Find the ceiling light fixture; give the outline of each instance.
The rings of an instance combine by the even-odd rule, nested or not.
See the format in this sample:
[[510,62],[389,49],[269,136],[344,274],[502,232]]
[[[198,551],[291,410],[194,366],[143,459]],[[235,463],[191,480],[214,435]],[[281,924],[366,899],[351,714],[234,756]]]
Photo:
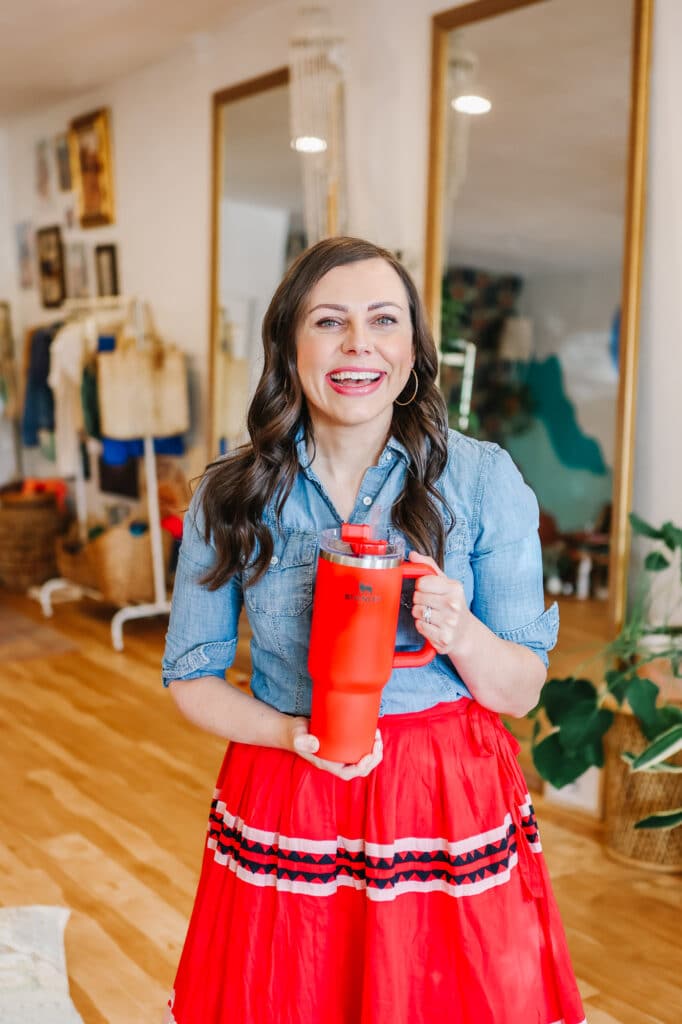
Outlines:
[[480,115],[488,113],[492,107],[491,101],[482,96],[474,94],[463,94],[454,98],[451,103],[452,107],[458,112],[470,115]]
[[320,153],[326,151],[327,147],[327,142],[322,138],[315,136],[300,136],[292,140],[291,147],[301,153]]

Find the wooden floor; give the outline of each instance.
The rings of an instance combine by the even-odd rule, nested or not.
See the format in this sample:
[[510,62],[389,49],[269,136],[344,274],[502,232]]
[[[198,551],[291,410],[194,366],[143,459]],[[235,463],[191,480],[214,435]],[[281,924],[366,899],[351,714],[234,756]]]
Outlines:
[[[66,904],[73,912],[65,935],[72,996],[86,1024],[156,1024],[160,1019],[182,943],[198,873],[213,782],[223,753],[221,741],[205,736],[180,719],[158,679],[165,621],[143,620],[125,625],[126,651],[117,654],[110,647],[108,610],[94,604],[58,606],[50,625],[73,643],[75,650],[4,662],[0,670],[0,772],[5,785],[0,808],[0,904]],[[590,1024],[680,1024],[682,1017],[680,938],[682,883],[678,877],[658,876],[612,863],[602,851],[598,824],[566,810],[539,806],[543,839]],[[39,621],[42,616],[36,603],[0,592],[0,616],[10,607]],[[240,657],[244,666],[249,654],[242,647]]]

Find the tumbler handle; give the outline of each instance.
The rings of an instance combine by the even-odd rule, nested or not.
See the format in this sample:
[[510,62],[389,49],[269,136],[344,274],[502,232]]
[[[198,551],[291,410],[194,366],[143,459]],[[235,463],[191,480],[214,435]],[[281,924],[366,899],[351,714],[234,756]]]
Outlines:
[[[395,652],[392,664],[394,668],[420,667],[426,665],[436,656],[436,652],[429,641],[425,639],[422,647],[414,651]],[[428,575],[438,575],[437,570],[429,565],[405,561],[402,566],[403,579],[410,579]]]

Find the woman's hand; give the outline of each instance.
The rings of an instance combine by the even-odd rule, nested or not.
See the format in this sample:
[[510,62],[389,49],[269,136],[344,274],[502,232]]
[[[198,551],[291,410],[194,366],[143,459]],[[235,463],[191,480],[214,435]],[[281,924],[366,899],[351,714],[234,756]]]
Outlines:
[[474,618],[468,607],[463,587],[461,583],[446,576],[432,558],[413,551],[409,554],[411,562],[431,565],[436,571],[437,575],[422,576],[417,579],[413,598],[412,613],[417,631],[429,641],[438,653],[453,658],[465,647],[473,626]]
[[412,611],[417,631],[431,642],[437,652],[449,658],[474,699],[492,711],[522,718],[537,702],[546,674],[544,663],[535,653],[522,645],[499,637],[469,610],[462,585],[458,581],[449,579],[429,557],[411,551],[410,561],[431,565],[438,574],[419,577],[416,582]]
[[319,750],[319,739],[309,732],[309,720],[300,716],[292,719],[291,730],[291,749],[309,763],[346,781],[360,777],[366,777],[381,762],[383,755],[383,745],[380,732],[377,728],[373,749],[356,764],[342,764],[315,756],[315,751]]

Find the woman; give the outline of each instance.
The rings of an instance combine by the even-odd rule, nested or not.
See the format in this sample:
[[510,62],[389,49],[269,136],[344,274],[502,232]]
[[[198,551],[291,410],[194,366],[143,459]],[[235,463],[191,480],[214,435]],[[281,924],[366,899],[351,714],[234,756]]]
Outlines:
[[[537,701],[558,626],[556,607],[544,612],[536,501],[504,451],[447,430],[446,409],[437,387],[437,355],[414,284],[391,254],[359,239],[335,238],[319,243],[298,257],[274,295],[263,324],[264,370],[248,414],[250,443],[209,467],[187,515],[164,660],[164,676],[181,711],[196,724],[231,741],[217,783],[201,880],[166,1020],[181,1024],[414,1024],[580,1024],[584,1019],[526,788],[515,759],[516,746],[497,714],[523,716]],[[371,523],[404,538],[412,560],[438,565],[438,574],[420,578],[401,611],[397,643],[419,647],[426,636],[439,654],[426,668],[395,670],[384,691],[375,749],[354,766],[318,759],[318,740],[307,730],[312,688],[306,666],[318,531],[346,522]],[[238,614],[245,601],[252,631],[252,697],[229,686],[223,677],[235,654]]]

